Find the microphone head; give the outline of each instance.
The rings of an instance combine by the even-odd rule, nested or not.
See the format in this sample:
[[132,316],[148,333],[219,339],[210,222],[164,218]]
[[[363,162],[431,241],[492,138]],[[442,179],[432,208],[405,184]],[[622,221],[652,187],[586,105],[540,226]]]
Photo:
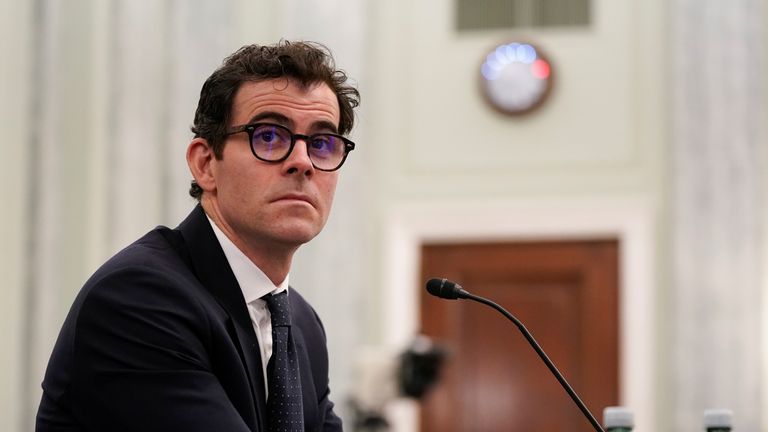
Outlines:
[[466,293],[461,286],[456,283],[446,279],[432,278],[427,282],[426,287],[427,290],[431,295],[445,299],[454,299],[463,298]]

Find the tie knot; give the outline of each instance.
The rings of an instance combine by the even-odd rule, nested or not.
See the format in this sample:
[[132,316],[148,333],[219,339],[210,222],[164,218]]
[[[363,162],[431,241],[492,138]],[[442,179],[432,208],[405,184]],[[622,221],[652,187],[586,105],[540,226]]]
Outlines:
[[272,327],[283,326],[291,326],[289,301],[288,299],[287,290],[273,295],[267,295],[263,297],[270,311]]

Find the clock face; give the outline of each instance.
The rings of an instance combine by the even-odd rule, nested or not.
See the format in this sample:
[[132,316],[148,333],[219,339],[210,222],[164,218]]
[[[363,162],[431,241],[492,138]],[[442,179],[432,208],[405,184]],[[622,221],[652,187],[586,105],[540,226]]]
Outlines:
[[550,93],[552,86],[552,66],[540,50],[528,43],[512,42],[500,45],[488,53],[481,66],[480,75],[482,92],[489,103],[498,110],[506,114],[519,115],[531,112],[542,104]]

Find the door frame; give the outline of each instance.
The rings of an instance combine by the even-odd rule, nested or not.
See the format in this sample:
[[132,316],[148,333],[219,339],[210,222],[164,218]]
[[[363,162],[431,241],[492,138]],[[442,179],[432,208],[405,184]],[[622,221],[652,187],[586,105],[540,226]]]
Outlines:
[[[407,345],[419,328],[419,295],[425,281],[420,281],[420,248],[423,243],[448,243],[493,241],[582,240],[598,238],[614,238],[619,241],[620,339],[619,343],[620,403],[634,410],[636,423],[647,429],[655,428],[656,334],[656,307],[655,300],[656,210],[651,201],[643,197],[617,198],[499,201],[436,201],[395,204],[385,212],[384,251],[384,271],[380,315],[383,319],[383,342],[386,346],[399,348]],[[414,432],[418,430],[418,403],[401,399],[387,409],[393,429],[400,432]],[[602,419],[602,412],[594,412],[597,418]]]

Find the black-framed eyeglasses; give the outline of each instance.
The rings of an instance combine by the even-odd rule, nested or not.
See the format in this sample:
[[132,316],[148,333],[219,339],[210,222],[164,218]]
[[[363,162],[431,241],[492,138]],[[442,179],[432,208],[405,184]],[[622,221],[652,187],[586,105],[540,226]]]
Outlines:
[[314,168],[323,171],[334,171],[340,168],[346,159],[348,153],[355,148],[354,142],[340,135],[331,133],[321,133],[309,135],[295,134],[285,126],[269,123],[252,123],[231,128],[226,134],[227,136],[238,133],[245,132],[249,135],[250,147],[254,156],[260,160],[268,162],[281,162],[287,159],[295,146],[297,139],[301,139],[306,142],[307,152]]

